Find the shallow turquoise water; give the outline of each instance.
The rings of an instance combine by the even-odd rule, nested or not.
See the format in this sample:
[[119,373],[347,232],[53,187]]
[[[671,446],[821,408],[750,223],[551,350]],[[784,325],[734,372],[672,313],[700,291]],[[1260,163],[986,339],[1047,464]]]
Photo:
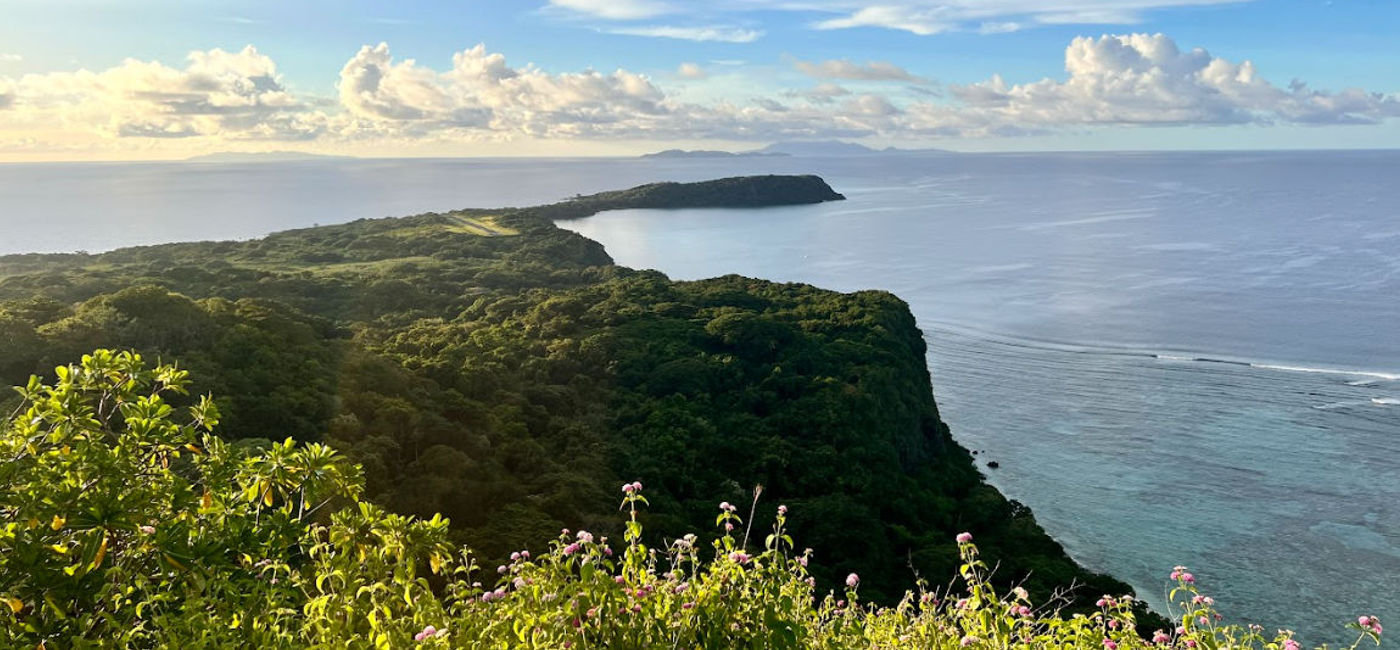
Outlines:
[[1001,468],[985,471],[999,489],[1031,506],[1040,521],[1082,563],[1126,579],[1161,610],[1166,574],[1175,563],[1189,564],[1230,617],[1300,630],[1308,641],[1342,640],[1342,624],[1363,612],[1400,622],[1400,616],[1400,283],[1400,189],[1384,179],[1400,175],[1400,153],[1291,155],[985,156],[884,161],[861,169],[835,160],[822,172],[851,200],[817,206],[750,211],[624,211],[563,224],[603,243],[622,265],[658,268],[682,279],[732,272],[843,289],[886,288],[909,301],[928,337],[935,393],[956,438]]

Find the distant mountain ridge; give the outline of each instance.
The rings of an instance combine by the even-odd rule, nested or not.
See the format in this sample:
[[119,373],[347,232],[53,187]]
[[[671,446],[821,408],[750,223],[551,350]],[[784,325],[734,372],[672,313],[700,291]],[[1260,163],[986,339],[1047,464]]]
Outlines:
[[669,149],[658,152],[643,154],[640,158],[722,158],[745,157],[787,157],[791,154],[777,152],[749,151],[741,152],[732,152],[716,150],[693,150]]
[[184,159],[185,162],[217,163],[268,162],[283,162],[325,160],[354,160],[354,156],[319,154],[304,152],[282,151],[273,151],[269,152],[219,152],[195,156]]
[[891,147],[876,149],[857,143],[838,140],[799,140],[775,142],[760,149],[736,152],[713,150],[687,150],[673,149],[641,155],[644,159],[665,158],[724,158],[747,157],[836,157],[915,153],[956,153],[950,151],[932,148],[918,149],[902,149]]

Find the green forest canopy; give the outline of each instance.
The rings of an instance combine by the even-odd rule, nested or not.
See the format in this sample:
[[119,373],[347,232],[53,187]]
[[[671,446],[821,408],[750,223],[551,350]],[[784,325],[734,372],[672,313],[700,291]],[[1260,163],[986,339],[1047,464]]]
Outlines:
[[0,380],[17,385],[99,347],[129,349],[192,370],[194,394],[216,394],[226,437],[327,443],[365,467],[367,499],[399,513],[450,517],[453,537],[490,561],[570,527],[617,532],[615,485],[636,479],[646,482],[651,507],[643,514],[649,536],[670,539],[687,532],[711,530],[717,499],[748,505],[758,484],[765,502],[791,505],[793,535],[817,551],[819,585],[832,588],[849,572],[860,572],[864,595],[894,600],[920,576],[953,576],[960,562],[953,534],[970,530],[1003,583],[1023,581],[1038,599],[1074,584],[1078,603],[1130,588],[1076,566],[1024,508],[985,484],[966,451],[952,440],[932,397],[923,339],[906,304],[885,291],[839,292],[733,276],[677,283],[659,273],[617,267],[598,243],[554,226],[553,219],[584,217],[604,209],[776,205],[841,199],[819,178],[769,176],[646,186],[538,207],[453,211],[288,231],[251,241],[181,243],[123,249],[101,254],[0,256]]

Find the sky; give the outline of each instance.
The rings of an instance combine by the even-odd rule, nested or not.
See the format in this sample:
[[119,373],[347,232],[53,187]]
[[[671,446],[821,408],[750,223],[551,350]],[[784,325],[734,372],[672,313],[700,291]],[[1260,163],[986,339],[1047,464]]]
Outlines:
[[172,159],[223,151],[296,151],[364,156],[567,156],[632,155],[667,148],[745,150],[784,140],[844,139],[874,146],[933,147],[963,151],[1400,148],[1400,0],[377,0],[0,0],[0,161]]

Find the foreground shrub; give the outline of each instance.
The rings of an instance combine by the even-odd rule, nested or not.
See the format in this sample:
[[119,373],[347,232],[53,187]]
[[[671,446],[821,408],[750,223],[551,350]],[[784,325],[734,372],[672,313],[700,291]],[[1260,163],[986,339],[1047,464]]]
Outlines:
[[[282,442],[265,448],[233,447],[211,434],[219,414],[207,397],[178,412],[165,399],[183,394],[189,378],[174,366],[147,367],[138,355],[100,350],[58,370],[52,387],[32,378],[0,438],[0,647],[175,647],[371,648],[434,647],[619,648],[1073,648],[1095,650],[1257,648],[1261,650],[1299,650],[1291,632],[1226,625],[1184,566],[1171,572],[1174,629],[1138,636],[1132,598],[1104,596],[1093,615],[1063,616],[1055,603],[1033,603],[1023,588],[998,594],[969,534],[957,536],[963,564],[953,585],[937,589],[921,582],[893,607],[862,602],[859,575],[850,574],[841,593],[818,594],[807,569],[814,553],[797,550],[786,530],[787,508],[778,504],[770,533],[758,544],[733,504],[719,503],[716,521],[721,536],[705,549],[691,534],[660,547],[648,547],[637,512],[647,504],[641,483],[622,485],[622,508],[628,513],[621,541],[567,529],[545,547],[519,551],[495,570],[479,567],[469,551],[450,547],[446,520],[405,518],[359,500],[361,474],[324,445]],[[1381,639],[1381,622],[1365,615],[1350,625],[1358,644]]]

